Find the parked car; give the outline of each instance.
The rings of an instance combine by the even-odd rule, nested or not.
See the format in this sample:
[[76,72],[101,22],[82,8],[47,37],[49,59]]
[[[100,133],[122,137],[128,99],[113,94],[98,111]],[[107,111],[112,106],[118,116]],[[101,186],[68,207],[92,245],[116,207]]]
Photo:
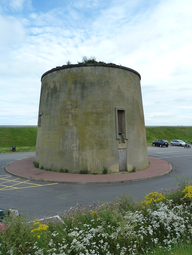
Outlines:
[[163,147],[164,146],[168,147],[169,146],[169,142],[166,140],[158,140],[154,142],[153,141],[152,145],[155,146]]
[[171,143],[172,146],[183,146],[184,147],[185,146],[185,142],[181,140],[172,140]]

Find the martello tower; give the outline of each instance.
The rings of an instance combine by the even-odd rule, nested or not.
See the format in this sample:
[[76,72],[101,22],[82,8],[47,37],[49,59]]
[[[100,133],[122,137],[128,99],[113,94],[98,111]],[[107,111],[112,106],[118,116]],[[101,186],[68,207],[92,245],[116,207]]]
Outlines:
[[42,168],[55,170],[66,169],[70,172],[76,173],[86,168],[89,172],[101,172],[105,166],[110,172],[129,171],[134,168],[139,169],[145,168],[148,164],[148,159],[143,109],[140,82],[140,74],[134,70],[129,68],[112,64],[101,64],[97,63],[90,65],[84,64],[66,65],[52,69],[43,74],[42,78],[40,102],[39,108],[38,127],[36,149],[36,160]]

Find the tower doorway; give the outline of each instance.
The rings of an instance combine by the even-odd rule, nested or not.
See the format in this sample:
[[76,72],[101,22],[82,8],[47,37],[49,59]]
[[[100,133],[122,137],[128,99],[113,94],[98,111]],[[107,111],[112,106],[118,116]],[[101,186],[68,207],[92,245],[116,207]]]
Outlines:
[[119,150],[118,148],[119,156],[119,171],[126,171],[127,169],[127,165],[126,167],[127,163],[126,150],[126,148],[120,148]]

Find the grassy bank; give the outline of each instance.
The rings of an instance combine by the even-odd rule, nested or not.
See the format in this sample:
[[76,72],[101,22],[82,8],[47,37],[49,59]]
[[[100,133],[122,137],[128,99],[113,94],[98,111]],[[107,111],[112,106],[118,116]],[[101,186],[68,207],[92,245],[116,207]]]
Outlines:
[[48,255],[77,255],[95,254],[102,255],[126,255],[147,254],[166,255],[170,254],[175,255],[191,254],[192,248],[192,191],[191,180],[185,176],[179,180],[177,187],[171,190],[164,190],[148,194],[143,201],[134,201],[130,196],[125,195],[120,196],[111,202],[98,204],[92,203],[87,206],[82,208],[80,204],[60,215],[60,220],[46,220],[42,222],[35,220],[30,221],[23,216],[18,216],[12,215],[6,218],[6,221],[0,224],[0,254],[12,254],[16,255],[25,254]]
[[161,127],[146,127],[146,130],[147,144],[150,145],[155,141],[159,139],[164,139],[169,141],[169,143],[174,139],[179,139],[185,141],[187,140],[189,144],[192,140],[192,127],[187,127],[181,126],[171,127],[163,126]]
[[16,146],[16,151],[20,152],[31,151],[35,151],[36,140],[37,132],[37,127],[29,127],[25,126],[27,127],[0,127],[0,152],[11,152],[13,144],[14,145]]
[[[16,151],[20,152],[29,151],[35,151],[36,141],[37,131],[37,127],[6,127],[0,126],[0,152],[11,152],[12,146],[12,145],[16,145]],[[167,139],[170,143],[172,139],[182,139],[180,140],[191,142],[192,140],[192,127],[186,127],[180,126],[172,127],[168,127],[162,126],[164,127],[146,127],[146,131],[147,143],[149,145],[151,145],[153,141],[155,141],[158,139]]]

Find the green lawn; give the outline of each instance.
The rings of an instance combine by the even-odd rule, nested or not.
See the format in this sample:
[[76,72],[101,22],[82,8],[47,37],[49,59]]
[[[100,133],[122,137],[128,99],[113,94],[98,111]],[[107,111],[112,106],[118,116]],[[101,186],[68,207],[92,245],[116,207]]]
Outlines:
[[9,152],[12,150],[12,146],[15,145],[16,147],[16,151],[35,151],[36,140],[37,132],[37,127],[0,127],[0,152]]
[[192,127],[177,126],[173,127],[161,126],[163,127],[146,127],[146,130],[147,144],[150,145],[155,141],[159,139],[164,139],[169,141],[169,143],[174,139],[179,139],[185,141],[187,140],[189,144],[192,140]]

